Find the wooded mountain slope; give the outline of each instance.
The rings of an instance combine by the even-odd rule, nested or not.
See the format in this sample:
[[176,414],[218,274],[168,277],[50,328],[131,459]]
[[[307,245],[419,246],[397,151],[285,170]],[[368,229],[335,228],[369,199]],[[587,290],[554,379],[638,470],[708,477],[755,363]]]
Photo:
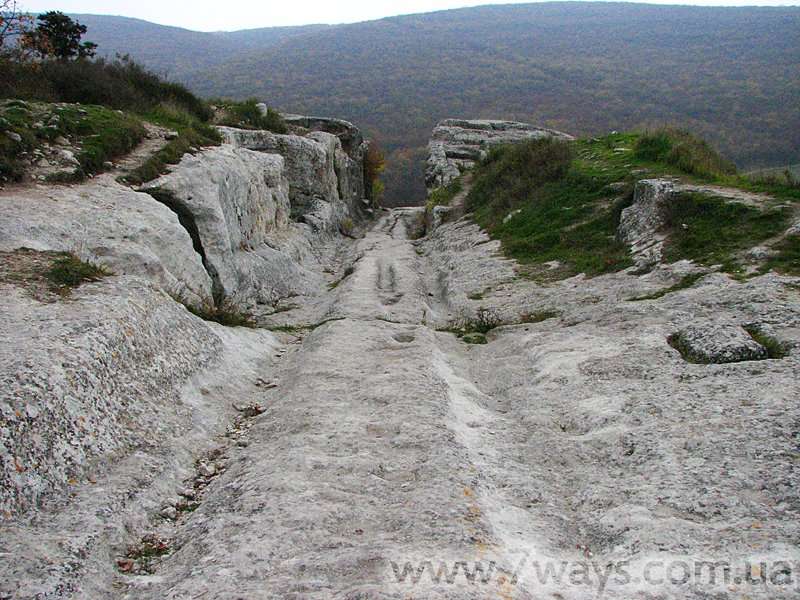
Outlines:
[[116,18],[82,18],[90,27],[88,36],[108,52],[128,52],[152,67],[163,69],[198,92],[208,96],[259,97],[278,108],[296,112],[336,115],[358,123],[389,150],[387,201],[395,204],[421,200],[424,147],[434,124],[444,117],[503,118],[532,122],[580,135],[666,124],[683,126],[711,140],[742,169],[799,162],[800,154],[800,8],[724,8],[569,2],[470,8],[330,27],[266,29],[228,34],[202,34],[133,30]]

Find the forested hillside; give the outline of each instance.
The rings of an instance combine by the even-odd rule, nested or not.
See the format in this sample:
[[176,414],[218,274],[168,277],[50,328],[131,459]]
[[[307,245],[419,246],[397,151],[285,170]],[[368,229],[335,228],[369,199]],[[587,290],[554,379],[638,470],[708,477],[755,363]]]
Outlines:
[[99,45],[98,55],[114,58],[116,54],[129,54],[142,63],[176,79],[185,80],[187,73],[218,65],[239,55],[243,52],[263,50],[280,42],[297,36],[315,32],[328,27],[324,25],[314,25],[298,27],[278,27],[226,32],[198,32],[181,28],[161,25],[138,19],[123,17],[81,14],[72,16],[89,29],[88,38]]
[[330,114],[353,120],[382,142],[389,155],[387,195],[390,202],[418,201],[422,193],[422,160],[430,129],[444,117],[505,118],[533,122],[583,136],[664,124],[678,124],[711,140],[742,169],[797,163],[800,156],[800,8],[719,8],[573,2],[482,7],[392,18],[357,24],[299,30],[262,30],[232,34],[183,34],[184,38],[153,33],[138,41],[136,35],[108,35],[106,23],[123,32],[125,23],[102,18],[81,17],[90,27],[89,37],[108,50],[129,52],[150,66],[163,69],[206,96],[259,97],[278,108],[296,112]]

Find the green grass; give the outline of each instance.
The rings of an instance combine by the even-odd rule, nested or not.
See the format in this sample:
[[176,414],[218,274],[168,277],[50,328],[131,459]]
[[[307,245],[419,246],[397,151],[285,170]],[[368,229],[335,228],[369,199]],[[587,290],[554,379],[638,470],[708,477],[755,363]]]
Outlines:
[[198,307],[187,303],[183,303],[191,313],[207,321],[215,322],[222,325],[230,327],[242,327],[255,328],[256,324],[250,316],[242,312],[229,302],[224,302],[218,306],[206,306]]
[[664,257],[669,263],[686,258],[703,265],[722,265],[726,271],[735,272],[740,270],[735,255],[752,247],[769,238],[780,234],[789,226],[790,210],[783,208],[778,208],[762,210],[702,194],[679,194],[669,205],[668,220],[668,239],[664,251]]
[[774,246],[773,250],[777,251],[776,255],[767,259],[762,271],[774,270],[776,272],[788,275],[800,275],[800,235],[788,236],[783,240]]
[[69,290],[77,287],[84,283],[97,281],[112,274],[106,268],[81,261],[76,255],[65,253],[64,255],[54,260],[51,268],[44,273],[45,278],[55,287],[61,290]]
[[692,287],[696,282],[705,277],[706,273],[694,273],[685,276],[677,283],[671,286],[647,295],[630,298],[628,301],[642,301],[659,299],[669,294]]
[[219,125],[248,129],[266,130],[274,133],[283,134],[287,133],[288,129],[284,120],[278,112],[270,108],[267,109],[267,113],[263,114],[258,107],[259,100],[251,98],[247,100],[238,102],[229,100],[219,100],[213,101],[220,111],[220,116],[214,121]]
[[[740,175],[706,143],[685,133],[669,129],[650,134],[625,133],[567,143],[540,141],[494,148],[487,159],[475,168],[467,205],[477,223],[502,242],[503,252],[525,267],[520,271],[539,278],[567,277],[582,272],[592,276],[621,270],[633,265],[628,248],[615,239],[622,210],[632,203],[634,183],[639,179],[672,176],[688,183],[721,185],[769,194],[776,200],[772,205],[800,203],[800,189],[786,182],[755,180]],[[762,210],[698,194],[681,196],[672,207],[665,260],[693,259],[700,264],[722,264],[729,272],[740,269],[735,255],[782,232],[790,210],[776,206]],[[781,254],[771,263],[776,269],[794,273],[797,251],[794,241],[781,246]],[[541,264],[559,260],[563,268],[545,271]]]
[[[83,146],[77,158],[81,166],[80,171],[76,173],[75,179],[79,180],[90,174],[98,173],[104,170],[104,164],[126,154],[136,147],[147,134],[140,117],[125,113],[121,114],[116,111],[100,106],[79,106],[71,105],[60,112],[62,122],[61,133],[81,140]],[[85,116],[79,111],[85,111]]]
[[[19,181],[25,176],[21,153],[29,153],[61,136],[69,139],[73,145],[80,144],[81,150],[75,155],[80,166],[73,172],[64,172],[51,177],[57,181],[80,181],[88,175],[99,173],[105,169],[104,164],[129,152],[144,138],[146,131],[139,117],[100,106],[91,105],[30,103],[15,100],[0,102],[0,175],[11,181]],[[14,133],[23,138],[19,142],[12,140],[6,132]]]
[[[18,156],[59,135],[71,136],[82,143],[82,150],[77,157],[81,167],[74,175],[58,174],[54,180],[78,180],[89,174],[100,172],[104,164],[132,150],[146,133],[141,121],[146,120],[178,131],[180,135],[130,177],[131,183],[142,183],[158,176],[192,149],[221,143],[220,136],[209,123],[214,114],[207,102],[195,96],[182,85],[164,80],[126,57],[116,60],[20,62],[0,56],[0,69],[7,77],[0,78],[0,98],[21,98],[31,102],[7,101],[0,105],[0,180],[20,181],[24,176],[24,164]],[[233,103],[244,120],[251,120],[251,102]],[[265,119],[280,129],[279,116],[271,112]],[[44,114],[47,110],[59,113],[60,121],[51,127],[50,114]],[[4,131],[12,131],[23,137],[20,142],[12,141]],[[36,129],[32,126],[39,120],[47,126]],[[60,107],[52,102],[73,103]]]
[[753,339],[767,350],[769,358],[774,359],[781,359],[788,356],[790,349],[787,344],[781,342],[773,337],[762,332],[757,326],[750,325],[743,327]]
[[[505,253],[523,264],[542,263],[557,260],[567,264],[571,273],[583,272],[593,275],[624,269],[632,264],[626,247],[616,241],[615,236],[622,204],[609,202],[613,195],[606,187],[622,176],[602,171],[574,156],[577,146],[546,140],[538,140],[530,143],[494,149],[488,159],[476,168],[473,187],[467,199],[467,207],[474,212],[476,221],[502,242]],[[512,210],[521,210],[512,219],[502,222]]]
[[214,127],[200,120],[191,113],[174,104],[163,103],[146,114],[144,118],[153,123],[178,132],[178,137],[170,141],[161,149],[125,177],[125,182],[134,185],[140,185],[157,178],[167,171],[169,165],[178,164],[184,155],[205,146],[212,146],[221,144],[221,137]]
[[683,130],[672,128],[662,128],[651,132],[646,132],[640,136],[635,145],[635,154],[638,158],[654,162],[659,162],[670,165],[687,174],[708,177],[716,177],[736,174],[736,168],[733,163],[723,158],[706,142]]
[[445,186],[435,189],[428,198],[426,205],[426,209],[430,211],[437,206],[449,206],[455,196],[463,190],[463,185],[462,178],[458,177]]
[[695,364],[710,364],[708,360],[695,354],[688,343],[687,343],[682,334],[678,333],[670,335],[667,339],[667,343],[673,348],[678,351],[683,359],[687,362]]

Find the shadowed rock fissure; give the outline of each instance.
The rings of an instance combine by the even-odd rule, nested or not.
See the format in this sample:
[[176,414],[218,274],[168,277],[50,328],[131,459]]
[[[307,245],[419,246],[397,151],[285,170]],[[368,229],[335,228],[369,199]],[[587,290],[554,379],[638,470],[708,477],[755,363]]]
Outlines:
[[151,189],[146,191],[149,195],[175,213],[181,226],[187,231],[192,241],[193,248],[200,256],[204,267],[212,281],[212,294],[215,306],[220,307],[224,301],[225,296],[219,275],[213,265],[208,261],[194,216],[185,206],[176,199],[172,193],[166,190]]

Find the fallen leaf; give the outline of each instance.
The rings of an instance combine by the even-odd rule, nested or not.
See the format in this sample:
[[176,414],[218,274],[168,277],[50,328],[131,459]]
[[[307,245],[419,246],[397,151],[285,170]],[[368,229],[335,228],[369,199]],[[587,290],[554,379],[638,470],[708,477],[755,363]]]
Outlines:
[[121,559],[117,561],[118,568],[123,572],[131,572],[134,566],[134,561],[127,559]]

